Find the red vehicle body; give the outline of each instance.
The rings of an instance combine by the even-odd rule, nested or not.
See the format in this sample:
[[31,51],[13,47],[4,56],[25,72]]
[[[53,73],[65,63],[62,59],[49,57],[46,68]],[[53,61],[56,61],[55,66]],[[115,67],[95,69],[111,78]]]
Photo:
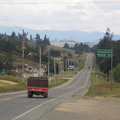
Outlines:
[[44,98],[48,97],[48,82],[47,78],[43,77],[30,77],[29,79],[28,77],[27,86],[27,90],[29,99],[31,97],[33,97],[34,93],[36,95],[40,95],[44,96]]

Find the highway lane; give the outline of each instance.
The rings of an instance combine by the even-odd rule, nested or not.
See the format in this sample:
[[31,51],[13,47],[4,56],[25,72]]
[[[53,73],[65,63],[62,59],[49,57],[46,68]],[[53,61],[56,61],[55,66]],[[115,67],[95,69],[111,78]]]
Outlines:
[[[39,96],[35,96],[32,98],[27,98],[27,96],[26,91],[13,93],[5,94],[1,94],[0,97],[0,120],[40,120],[44,114],[52,109],[58,104],[62,102],[66,99],[67,99],[78,92],[84,90],[82,89],[87,89],[89,82],[89,78],[91,70],[85,69],[84,69],[76,75],[71,81],[61,86],[49,89],[49,97],[45,99],[45,98]],[[86,61],[86,66],[88,66],[92,67],[92,54],[89,54]]]

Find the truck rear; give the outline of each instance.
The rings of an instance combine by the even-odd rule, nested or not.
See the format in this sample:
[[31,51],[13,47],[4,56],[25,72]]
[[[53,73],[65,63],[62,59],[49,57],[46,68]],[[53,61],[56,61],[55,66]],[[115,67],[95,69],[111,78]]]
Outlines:
[[29,78],[28,79],[27,84],[27,88],[28,98],[33,97],[34,93],[36,95],[41,95],[45,97],[43,98],[47,98],[48,96],[48,79],[45,77],[31,77]]

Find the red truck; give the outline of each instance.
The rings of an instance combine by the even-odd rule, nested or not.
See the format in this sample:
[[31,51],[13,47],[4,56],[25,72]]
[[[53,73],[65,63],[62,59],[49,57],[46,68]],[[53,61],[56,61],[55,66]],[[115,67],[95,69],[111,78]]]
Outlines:
[[34,93],[36,95],[41,95],[45,97],[43,98],[47,98],[48,96],[48,79],[45,77],[29,77],[27,81],[27,88],[28,98],[29,98],[33,97]]

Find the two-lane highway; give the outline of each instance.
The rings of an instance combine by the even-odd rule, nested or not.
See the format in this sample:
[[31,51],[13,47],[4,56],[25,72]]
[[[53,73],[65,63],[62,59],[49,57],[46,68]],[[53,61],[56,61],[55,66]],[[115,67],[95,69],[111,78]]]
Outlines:
[[[65,84],[61,86],[49,89],[49,94],[48,98],[46,98],[35,96],[32,98],[27,98],[27,96],[26,91],[13,93],[3,94],[0,95],[0,120],[40,120],[44,115],[44,114],[48,112],[52,109],[58,104],[62,102],[67,98],[67,99],[78,92],[82,91],[84,89],[88,89],[90,73],[91,73],[91,69],[84,69],[76,75],[72,80]],[[92,67],[92,54],[88,54],[88,56],[86,60],[86,65],[84,66],[88,66]]]

